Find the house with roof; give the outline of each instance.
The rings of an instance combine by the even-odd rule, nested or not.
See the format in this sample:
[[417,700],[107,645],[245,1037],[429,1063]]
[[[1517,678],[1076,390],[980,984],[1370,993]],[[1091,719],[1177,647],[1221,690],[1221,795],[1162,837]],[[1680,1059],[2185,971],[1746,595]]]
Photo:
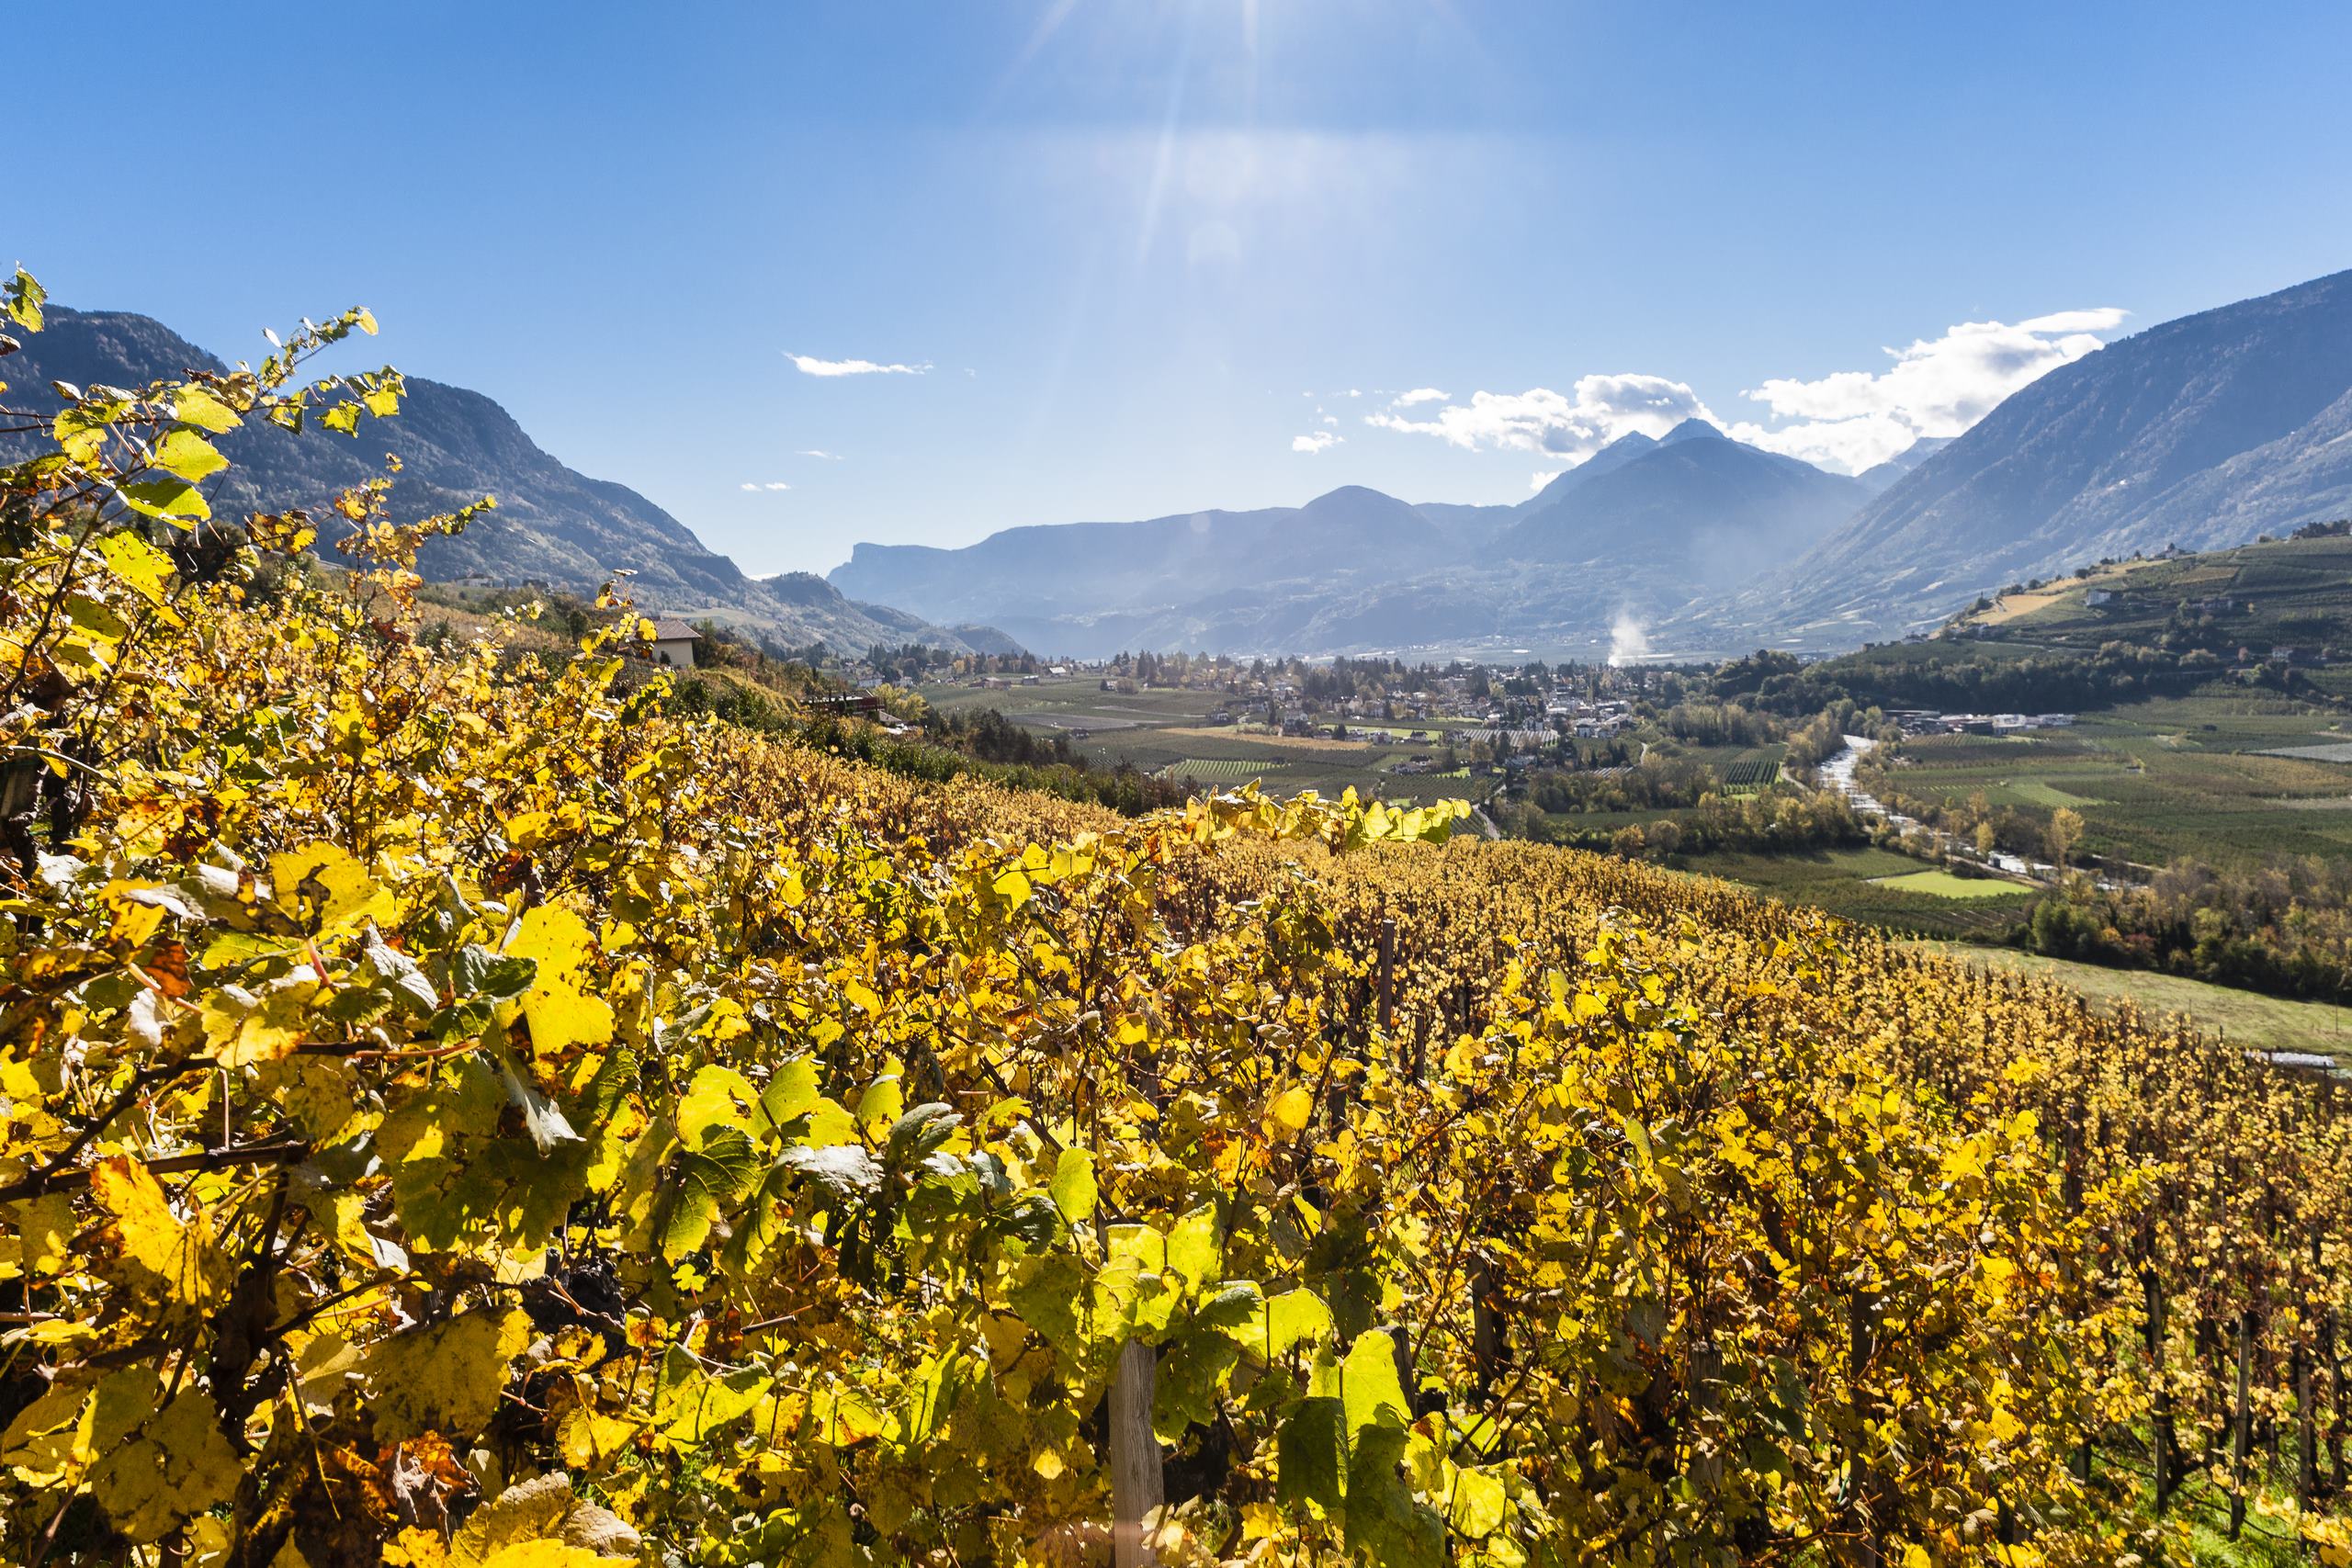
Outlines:
[[654,634],[650,651],[652,661],[658,664],[684,669],[695,668],[699,635],[693,626],[678,618],[658,617],[653,624]]

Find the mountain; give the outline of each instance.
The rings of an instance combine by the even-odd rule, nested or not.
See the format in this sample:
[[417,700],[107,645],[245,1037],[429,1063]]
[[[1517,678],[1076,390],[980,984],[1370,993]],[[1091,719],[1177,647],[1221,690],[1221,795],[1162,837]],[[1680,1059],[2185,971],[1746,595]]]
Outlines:
[[1629,433],[1516,505],[1409,504],[1364,487],[1346,486],[1295,508],[1189,513],[1139,522],[1030,525],[1007,529],[958,549],[860,543],[830,581],[846,594],[891,602],[935,620],[983,619],[1039,650],[1091,658],[1139,648],[1250,652],[1326,652],[1498,642],[1605,649],[1616,621],[1689,615],[1707,592],[1726,591],[1814,545],[1870,494],[1859,481],[1729,440],[1715,426],[1695,419],[1657,438]]
[[1851,641],[1935,623],[1981,592],[2108,558],[2182,547],[2218,548],[2352,513],[2352,271],[2160,324],[2039,378],[1879,495],[1776,583],[1747,597],[1739,610],[1752,624],[1769,619],[1799,637]]
[[1494,552],[1509,559],[1547,562],[1623,563],[1630,554],[1674,561],[1693,587],[1736,585],[1810,548],[1863,503],[1871,492],[1858,480],[1734,441],[1706,421],[1692,419],[1575,484],[1568,483],[1626,446],[1623,440],[1556,479],[1536,500],[1554,497],[1495,536]]
[[1874,493],[1884,491],[1951,443],[1953,437],[1933,437],[1922,436],[1900,453],[1854,476]]
[[[540,583],[591,593],[616,570],[628,570],[639,605],[690,619],[717,618],[784,646],[822,641],[842,652],[914,640],[961,650],[1002,638],[979,628],[968,638],[886,606],[855,604],[813,573],[752,580],[658,505],[626,486],[581,475],[542,450],[502,407],[480,392],[410,376],[401,413],[390,421],[365,421],[356,440],[315,428],[299,435],[256,423],[220,439],[232,466],[208,484],[208,497],[219,515],[320,506],[340,489],[376,476],[386,451],[402,460],[390,494],[394,515],[403,518],[455,509],[488,492],[500,505],[457,538],[430,541],[419,562],[428,579]],[[191,369],[222,371],[221,362],[150,317],[125,312],[86,311],[51,305],[45,332],[24,336],[22,349],[0,364],[15,403],[55,406],[49,381],[137,387]]]
[[1009,626],[1011,616],[1099,614],[1209,601],[1284,581],[1386,574],[1438,565],[1452,554],[1445,532],[1413,506],[1377,491],[1351,485],[1317,497],[1302,507],[1182,513],[1139,522],[1031,525],[1006,529],[959,549],[860,543],[829,581],[844,593],[898,604],[935,620],[980,619]]

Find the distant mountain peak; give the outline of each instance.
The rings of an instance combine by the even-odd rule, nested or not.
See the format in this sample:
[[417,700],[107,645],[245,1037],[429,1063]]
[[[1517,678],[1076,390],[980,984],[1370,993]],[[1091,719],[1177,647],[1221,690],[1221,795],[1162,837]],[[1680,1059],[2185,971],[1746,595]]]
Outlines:
[[1724,431],[1709,421],[1695,416],[1685,420],[1677,425],[1659,440],[1658,445],[1665,446],[1694,439],[1728,440]]

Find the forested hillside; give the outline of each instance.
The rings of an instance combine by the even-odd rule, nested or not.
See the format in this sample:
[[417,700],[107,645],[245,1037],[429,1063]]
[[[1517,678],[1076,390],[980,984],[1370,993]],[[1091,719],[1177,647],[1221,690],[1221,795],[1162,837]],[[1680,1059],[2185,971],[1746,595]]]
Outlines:
[[[1539,847],[1443,841],[1456,811],[1221,795],[1136,820],[980,785],[921,785],[666,707],[661,678],[619,691],[626,633],[545,660],[414,638],[413,552],[469,516],[398,521],[366,486],[320,506],[355,573],[338,588],[272,566],[312,543],[286,517],[210,517],[189,484],[220,461],[212,438],[287,405],[392,416],[398,388],[358,376],[298,392],[303,355],[363,325],[355,313],[300,336],[261,371],[76,400],[39,458],[0,470],[0,736],[8,747],[0,880],[0,1560],[56,1563],[744,1564],[1176,1562],[2181,1563],[2218,1532],[2346,1562],[2343,1350],[2352,1120],[2342,1094],[2194,1036],[1930,959],[1720,884]],[[39,297],[20,275],[8,304],[31,329]]]

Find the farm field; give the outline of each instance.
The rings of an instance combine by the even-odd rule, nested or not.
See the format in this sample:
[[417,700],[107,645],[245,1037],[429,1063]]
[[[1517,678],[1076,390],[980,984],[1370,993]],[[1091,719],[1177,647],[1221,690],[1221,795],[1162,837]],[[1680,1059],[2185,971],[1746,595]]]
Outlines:
[[2025,974],[2059,982],[2086,998],[2103,1003],[2128,1002],[2146,1015],[2181,1014],[2190,1018],[2200,1030],[2264,1052],[2291,1051],[2333,1055],[2352,1064],[2352,1021],[2345,1009],[2329,1003],[2283,999],[2187,978],[2142,971],[2119,970],[2004,948],[1982,947],[1940,941],[1925,941],[1907,944],[1939,952],[1947,957],[1998,970]]
[[2248,863],[2276,854],[2352,854],[2352,736],[2343,715],[2271,695],[2207,694],[2147,701],[2082,716],[2073,728],[2022,736],[1930,736],[1903,740],[1894,772],[1896,786],[1906,796],[1959,804],[1981,792],[1987,804],[2046,818],[2060,807],[2075,809],[2086,819],[2085,851],[2154,866],[2186,854],[2216,863]]
[[1871,886],[1898,891],[1953,899],[1977,899],[2010,897],[2020,890],[2020,885],[1986,877],[1967,878],[1941,869],[1925,869],[1871,880]]
[[[1218,693],[1193,690],[1102,691],[1097,677],[1044,682],[1037,685],[983,689],[956,684],[926,685],[921,691],[933,706],[944,710],[999,709],[1016,724],[1044,732],[1088,730],[1074,745],[1090,761],[1111,766],[1125,761],[1142,771],[1222,786],[1261,778],[1284,795],[1309,790],[1332,797],[1349,788],[1394,801],[1421,803],[1463,792],[1466,769],[1450,774],[1396,774],[1394,765],[1442,747],[1443,741],[1387,745],[1320,737],[1286,737],[1205,724],[1205,717],[1227,701]],[[1413,728],[1459,728],[1432,722],[1409,726],[1374,726],[1401,736]]]
[[[2032,891],[2018,884],[1964,879],[1928,868],[1908,856],[1879,848],[1855,848],[1785,855],[1738,853],[1692,857],[1678,863],[1681,869],[1737,883],[1790,903],[1820,908],[1856,921],[1911,934],[1978,941],[1999,937],[2022,918]],[[1941,890],[1946,882],[1969,890],[1955,896]],[[1941,879],[1927,885],[1915,881],[1921,876]]]

